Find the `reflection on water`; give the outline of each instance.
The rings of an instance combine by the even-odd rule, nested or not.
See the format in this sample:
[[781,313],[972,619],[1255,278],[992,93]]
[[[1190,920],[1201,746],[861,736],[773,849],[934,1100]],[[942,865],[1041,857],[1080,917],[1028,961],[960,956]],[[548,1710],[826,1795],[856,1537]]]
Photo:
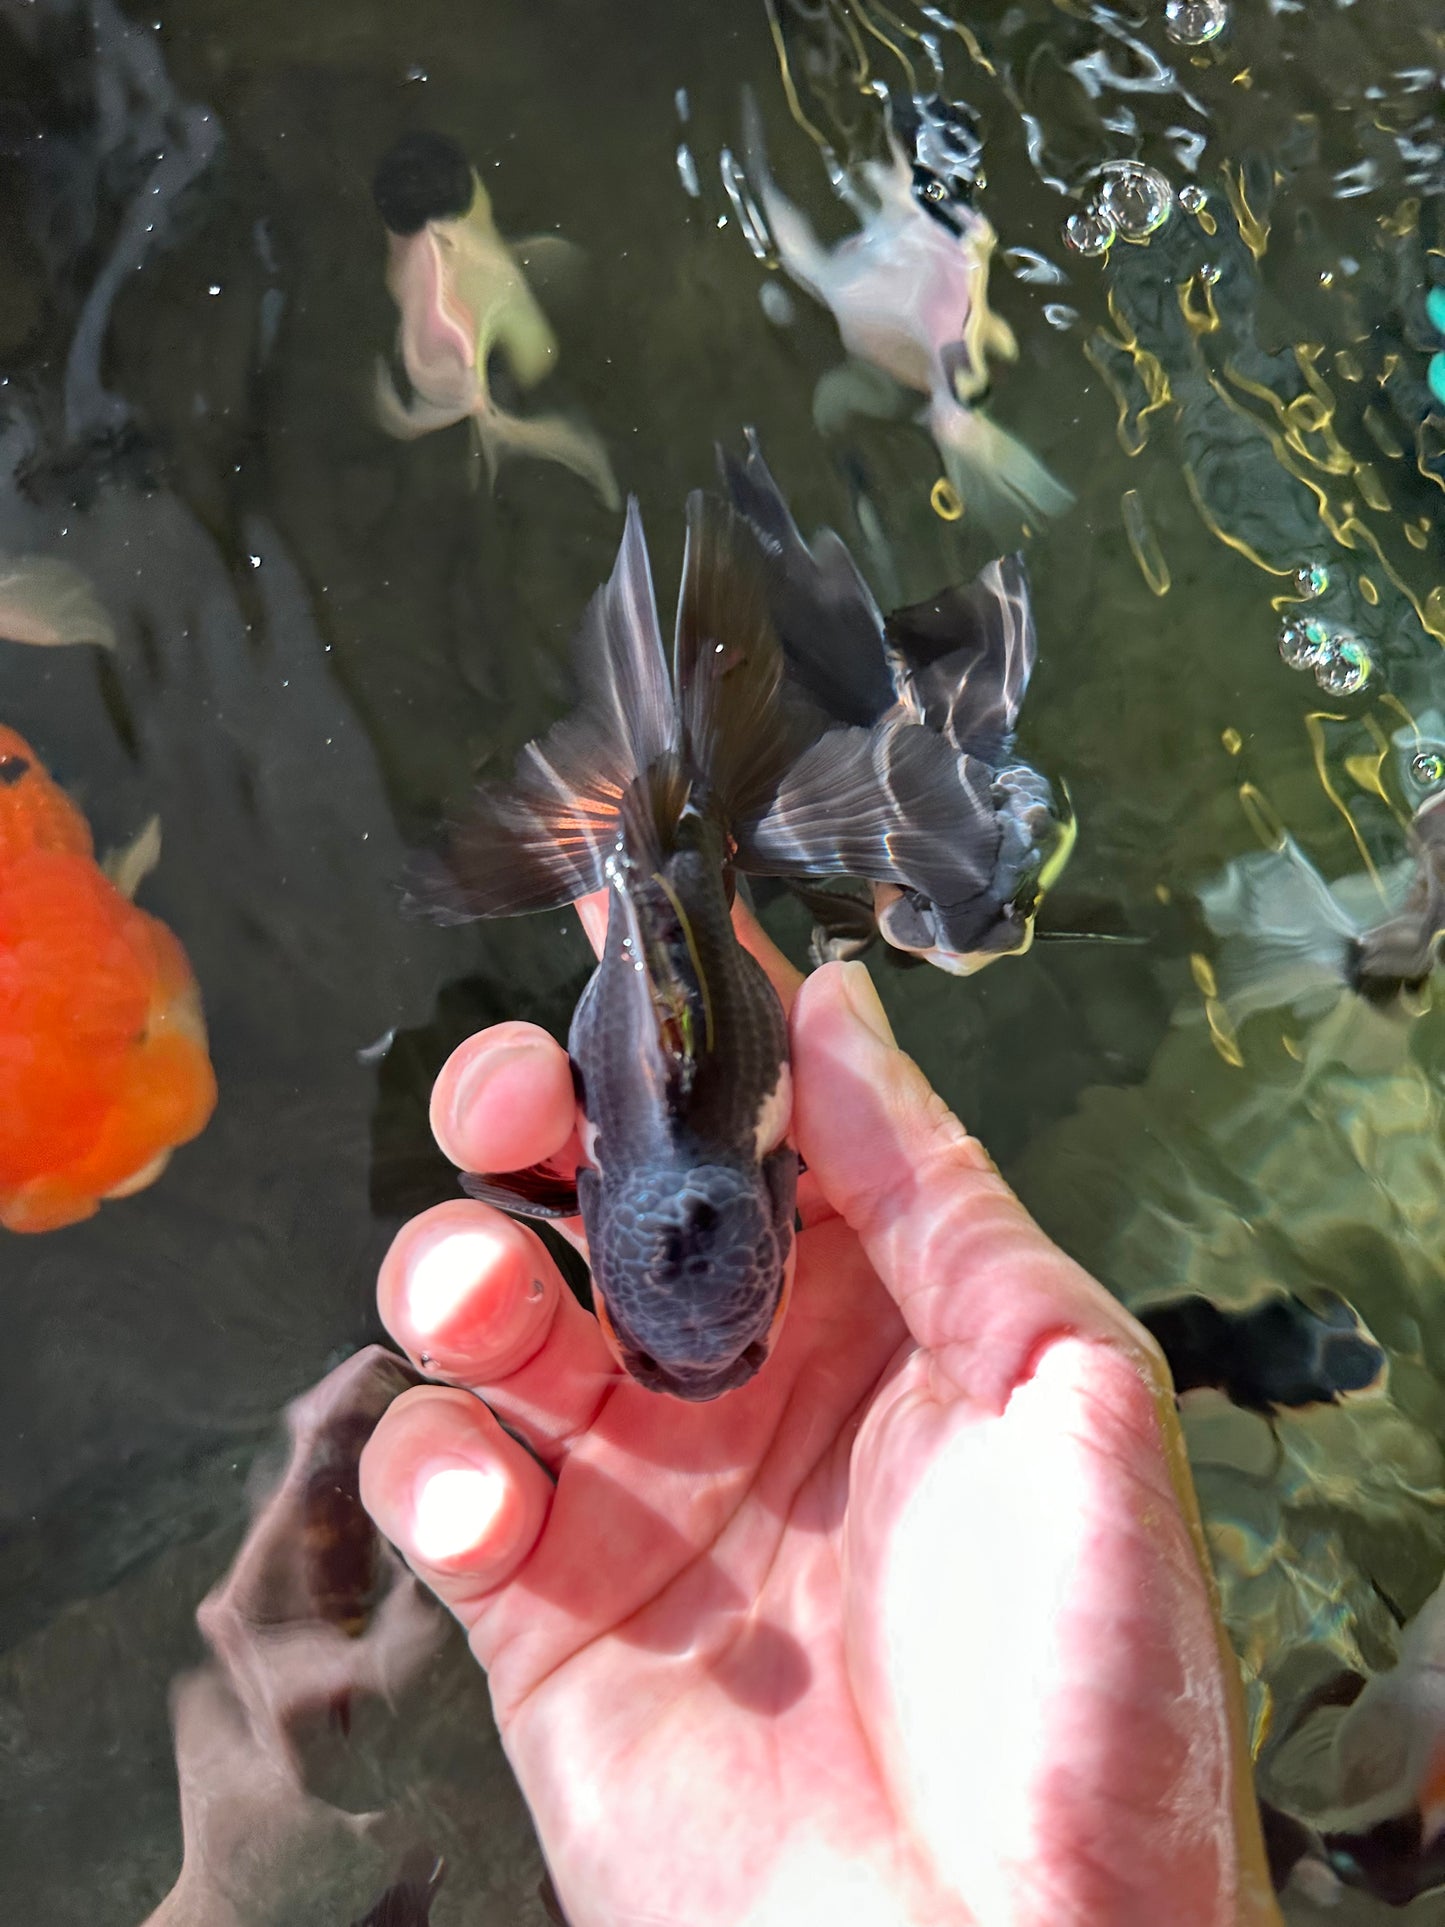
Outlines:
[[[1381,1814],[1396,1875],[1429,1859],[1408,1836],[1411,1768],[1374,1759],[1341,1701],[1424,1645],[1445,1560],[1440,1019],[1334,998],[1325,1014],[1232,1005],[1199,890],[1287,833],[1321,879],[1389,877],[1434,786],[1445,609],[1439,531],[1445,421],[1430,384],[1441,342],[1439,44],[1427,0],[1323,8],[1026,4],[970,10],[846,0],[571,11],[494,7],[483,26],[452,0],[334,9],[36,0],[0,22],[0,557],[50,556],[85,574],[115,647],[0,646],[0,713],[76,796],[104,850],[160,819],[162,853],[139,898],[181,938],[201,985],[221,1099],[213,1122],[152,1188],[78,1227],[0,1246],[12,1365],[3,1459],[3,1854],[18,1916],[132,1925],[162,1904],[183,1863],[167,1697],[173,1678],[187,1784],[186,1693],[223,1693],[238,1742],[266,1748],[306,1825],[385,1810],[406,1823],[327,1876],[326,1918],[363,1921],[390,1887],[419,1919],[541,1921],[534,1851],[465,1651],[417,1637],[394,1718],[359,1692],[349,1723],[277,1748],[247,1662],[195,1608],[232,1573],[280,1409],[375,1335],[371,1281],[398,1216],[452,1191],[424,1128],[427,1083],[457,1036],[506,1014],[564,1026],[587,959],[563,918],[437,932],[403,922],[395,888],[403,851],[461,797],[472,769],[535,735],[565,707],[566,639],[618,538],[605,493],[557,462],[510,462],[479,487],[465,427],[390,440],[375,420],[375,368],[397,331],[371,180],[401,134],[443,132],[475,166],[502,237],[566,233],[586,256],[576,274],[526,271],[560,352],[533,389],[523,365],[482,367],[483,388],[505,414],[589,424],[669,554],[685,494],[751,421],[803,526],[842,529],[887,608],[972,576],[992,550],[928,432],[866,382],[814,398],[841,351],[832,314],[786,287],[740,139],[745,87],[758,99],[771,173],[829,250],[865,220],[860,168],[887,164],[889,123],[947,199],[972,194],[998,241],[986,300],[1019,351],[953,391],[1077,496],[1028,546],[1041,650],[1020,749],[1067,780],[1081,835],[1040,930],[1134,938],[1048,942],[965,983],[876,960],[898,1034],[1013,1172],[1048,1229],[1137,1307],[1192,1297],[1260,1332],[1277,1301],[1350,1320],[1384,1362],[1326,1399],[1229,1401],[1206,1372],[1186,1398],[1187,1425],[1231,1631],[1246,1671],[1263,1794],[1289,1821],[1356,1844],[1303,1850],[1286,1904],[1312,1921],[1344,1880],[1386,1886]],[[810,918],[780,895],[766,914],[801,957]],[[322,1917],[297,1885],[269,1917]],[[1330,1918],[1379,1918],[1357,1884]],[[359,1664],[370,1632],[330,1647]]]

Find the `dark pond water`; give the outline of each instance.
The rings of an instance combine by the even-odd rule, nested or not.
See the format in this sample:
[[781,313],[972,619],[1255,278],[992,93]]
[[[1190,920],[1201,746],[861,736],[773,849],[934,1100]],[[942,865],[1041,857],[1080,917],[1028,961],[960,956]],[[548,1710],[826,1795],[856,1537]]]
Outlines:
[[[666,581],[687,493],[752,422],[804,526],[835,523],[890,604],[970,574],[992,553],[986,532],[936,513],[937,451],[907,422],[814,423],[814,385],[841,357],[832,318],[753,255],[727,185],[751,86],[779,180],[831,236],[850,226],[828,174],[882,152],[886,107],[919,95],[977,116],[984,209],[999,235],[991,298],[1019,339],[988,406],[1077,497],[1028,547],[1041,647],[1021,742],[1072,798],[1079,844],[1040,926],[1129,939],[1045,943],[968,981],[873,960],[898,1035],[999,1157],[1047,1228],[1132,1305],[1192,1291],[1227,1309],[1282,1291],[1339,1294],[1387,1356],[1383,1390],[1270,1420],[1194,1394],[1185,1416],[1268,1791],[1289,1779],[1275,1743],[1322,1679],[1380,1671],[1445,1569],[1445,1244],[1441,1021],[1262,1013],[1234,1031],[1211,997],[1213,938],[1194,893],[1279,822],[1329,879],[1400,860],[1412,796],[1390,738],[1444,730],[1445,559],[1440,534],[1445,405],[1431,402],[1426,291],[1445,277],[1443,49],[1433,0],[1237,0],[1227,31],[1192,48],[1170,38],[1164,4],[984,3],[966,13],[855,0],[742,0],[308,6],[2,0],[0,38],[0,556],[57,555],[85,571],[116,629],[115,649],[0,646],[0,720],[23,733],[83,807],[104,850],[160,817],[162,854],[139,899],[181,936],[202,988],[221,1100],[211,1125],[152,1188],[71,1229],[0,1243],[6,1334],[0,1457],[0,1868],[17,1920],[131,1927],[162,1902],[181,1861],[170,1688],[206,1656],[194,1619],[276,1476],[282,1408],[377,1332],[375,1266],[402,1216],[453,1191],[424,1126],[428,1083],[457,1039],[505,1015],[564,1029],[589,959],[568,917],[438,931],[399,914],[398,870],[482,762],[531,736],[565,706],[569,632],[612,559],[619,518],[557,464],[509,462],[489,490],[461,427],[402,443],[377,427],[373,371],[395,335],[371,171],[403,131],[443,130],[472,157],[506,236],[560,231],[583,250],[572,271],[536,278],[562,353],[535,401],[587,417],[642,507]],[[447,1858],[436,1923],[540,1923],[537,1852],[460,1642],[426,1633],[401,1691],[311,1735],[314,1849],[280,1866],[257,1921],[359,1920],[418,1838]],[[1085,256],[1062,236],[1110,163],[1129,159],[1196,190],[1145,243]],[[1281,611],[1310,567],[1328,582],[1316,612],[1369,657],[1364,688],[1333,695],[1280,660]],[[335,1807],[399,1814],[396,1833],[360,1848],[325,1817]],[[801,960],[807,919],[779,896],[766,920]],[[1322,1919],[1372,1921],[1386,1910],[1351,1890]],[[1445,1900],[1425,1895],[1408,1918],[1445,1921]]]

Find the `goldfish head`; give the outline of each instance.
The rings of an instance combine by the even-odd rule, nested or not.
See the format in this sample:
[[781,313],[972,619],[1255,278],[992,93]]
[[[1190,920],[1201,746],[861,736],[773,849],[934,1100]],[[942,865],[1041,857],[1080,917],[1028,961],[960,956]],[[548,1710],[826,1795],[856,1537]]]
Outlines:
[[588,1231],[596,1311],[608,1342],[626,1371],[645,1388],[695,1402],[710,1400],[749,1381],[766,1360],[786,1309],[797,1167],[796,1153],[783,1146],[757,1166],[727,1163],[682,1169],[647,1166],[602,1185],[595,1170],[578,1171],[579,1194]]
[[422,130],[403,135],[379,162],[372,178],[373,199],[388,231],[399,238],[414,235],[434,221],[458,220],[468,214],[478,187],[470,162],[460,147],[444,135]]
[[1001,840],[988,887],[956,904],[928,897],[918,890],[889,884],[874,884],[874,906],[880,933],[891,946],[955,975],[971,975],[999,957],[1021,954],[1031,946],[1039,903],[1069,859],[1078,830],[1071,814],[1061,823],[1046,779],[1025,764],[1000,771],[993,784],[993,803]]

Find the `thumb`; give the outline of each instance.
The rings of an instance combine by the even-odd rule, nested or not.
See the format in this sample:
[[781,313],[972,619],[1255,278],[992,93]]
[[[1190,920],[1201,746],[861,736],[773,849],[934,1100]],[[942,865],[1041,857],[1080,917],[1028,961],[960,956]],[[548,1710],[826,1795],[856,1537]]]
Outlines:
[[898,1048],[865,966],[851,963],[826,965],[805,980],[793,1010],[794,1130],[799,1150],[824,1195],[857,1235],[919,1345],[931,1353],[946,1382],[938,1387],[999,1413],[1050,1342],[1069,1334],[1102,1338],[1122,1348],[1156,1388],[1168,1385],[1168,1372],[1153,1340],[1118,1303],[1044,1235],[995,1168],[987,1153],[933,1091],[917,1065]]

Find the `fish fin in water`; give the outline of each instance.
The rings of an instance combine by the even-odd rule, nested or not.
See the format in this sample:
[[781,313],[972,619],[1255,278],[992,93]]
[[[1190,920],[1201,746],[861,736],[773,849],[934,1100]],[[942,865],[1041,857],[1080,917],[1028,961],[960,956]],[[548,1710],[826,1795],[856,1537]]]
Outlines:
[[92,644],[113,649],[116,639],[114,628],[84,574],[69,563],[45,555],[0,559],[0,640],[43,646]]
[[1027,577],[1021,556],[1015,554],[990,562],[970,585],[947,589],[941,595],[890,615],[885,626],[886,639],[906,672],[922,719],[960,750],[974,754],[997,769],[1008,754],[1022,701],[1036,660],[1037,644]]
[[868,363],[851,359],[821,375],[815,386],[812,411],[815,425],[823,435],[840,434],[854,416],[889,421],[901,419],[916,402],[916,396],[883,371]]
[[468,1197],[513,1214],[546,1221],[575,1218],[580,1213],[576,1180],[564,1178],[544,1163],[517,1172],[498,1174],[461,1173],[459,1183]]
[[133,899],[141,883],[159,864],[162,845],[160,816],[153,815],[130,842],[107,855],[101,867],[120,894],[128,899]]
[[515,416],[492,405],[478,410],[474,417],[477,435],[493,482],[502,460],[508,457],[528,457],[556,462],[574,472],[592,487],[609,510],[621,507],[621,498],[608,455],[600,436],[591,428],[558,415],[529,418]]
[[735,834],[767,809],[803,744],[826,728],[822,719],[789,698],[784,688],[783,655],[770,613],[760,557],[744,523],[727,504],[695,491],[688,501],[686,546],[674,641],[674,673],[689,775],[698,779]]
[[472,401],[445,405],[431,402],[415,392],[409,402],[402,401],[390,371],[383,360],[377,359],[374,381],[374,402],[377,421],[384,432],[399,440],[416,440],[434,431],[454,426],[472,415]]
[[829,250],[822,244],[806,214],[784,195],[772,176],[768,160],[761,112],[751,87],[744,87],[742,98],[743,147],[746,179],[761,207],[784,271],[823,305],[829,305],[825,287],[828,274]]
[[410,867],[408,906],[444,922],[554,908],[603,887],[605,861],[617,840],[620,801],[639,775],[676,748],[676,715],[640,516],[631,500],[616,563],[608,583],[595,595],[579,628],[574,655],[580,697],[572,713],[521,753],[513,783],[482,786],[466,819],[454,829],[441,857],[421,857]]
[[1015,528],[1021,523],[1032,527],[1062,514],[1075,498],[1022,443],[975,410],[947,395],[936,398],[927,412],[927,424],[942,457],[947,476],[965,510],[989,528]]
[[823,878],[841,874],[913,888],[935,901],[964,902],[987,890],[994,875],[1002,834],[992,805],[991,772],[976,764],[977,780],[970,782],[954,751],[934,732],[912,723],[885,723],[871,731],[841,727],[828,732],[795,758],[764,817],[750,828],[740,851],[739,864],[756,874]]
[[1236,1025],[1262,1009],[1323,1004],[1349,986],[1359,931],[1292,837],[1285,836],[1276,849],[1236,858],[1214,882],[1198,890],[1205,921],[1220,939],[1218,990]]
[[791,674],[831,718],[848,723],[871,725],[891,707],[896,697],[883,650],[883,616],[841,539],[827,528],[806,544],[763,458],[755,431],[748,429],[746,459],[741,463],[719,450],[720,464],[733,507],[754,539],[762,558],[772,616]]
[[865,894],[850,889],[831,889],[794,880],[787,886],[814,919],[808,951],[815,967],[831,961],[850,961],[863,955],[879,937],[871,890]]

